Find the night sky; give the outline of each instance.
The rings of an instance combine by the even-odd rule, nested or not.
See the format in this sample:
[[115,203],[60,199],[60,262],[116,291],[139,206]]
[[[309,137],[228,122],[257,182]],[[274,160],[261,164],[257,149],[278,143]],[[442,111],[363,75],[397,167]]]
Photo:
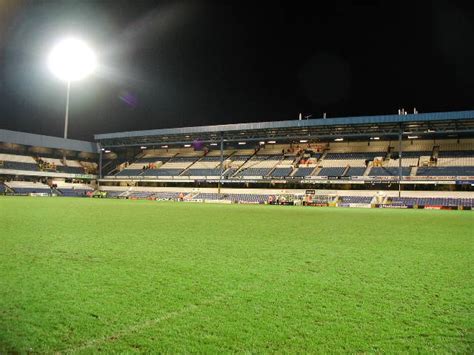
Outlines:
[[54,78],[45,64],[48,52],[57,40],[70,34],[80,37],[92,45],[99,55],[100,67],[94,76],[72,85],[69,137],[90,140],[95,133],[200,125],[294,119],[302,112],[316,118],[327,112],[328,117],[396,113],[401,106],[410,111],[415,107],[421,112],[474,109],[474,14],[471,2],[441,1],[281,1],[148,1],[132,0],[87,1],[0,0],[0,128],[59,136],[63,133],[65,84]]

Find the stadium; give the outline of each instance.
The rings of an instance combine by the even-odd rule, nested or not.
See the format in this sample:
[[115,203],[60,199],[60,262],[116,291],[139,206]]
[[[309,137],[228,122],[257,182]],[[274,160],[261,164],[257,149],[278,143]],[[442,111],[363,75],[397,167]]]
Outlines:
[[[3,340],[7,350],[26,350],[32,343],[37,351],[127,351],[137,346],[142,350],[209,351],[257,349],[264,351],[321,351],[357,349],[361,351],[438,350],[467,352],[471,309],[469,264],[472,260],[472,209],[474,201],[474,111],[459,112],[322,119],[166,129],[96,135],[94,143],[1,130],[2,150],[0,166],[4,232],[3,281],[16,287],[4,288]],[[55,309],[45,319],[41,295],[46,292]],[[28,278],[28,290],[17,296],[23,286],[16,271]],[[14,266],[17,262],[34,263],[34,268]],[[40,328],[53,333],[44,341]],[[346,334],[343,341],[335,337],[340,331]],[[187,340],[177,341],[183,331]],[[412,335],[415,326],[421,336]],[[284,342],[291,332],[292,342]],[[313,336],[323,340],[313,344]],[[74,307],[87,312],[79,315]]]
[[103,126],[88,124],[95,133],[89,140],[68,138],[69,91],[73,79],[68,78],[64,138],[35,132],[30,125],[20,130],[0,129],[0,353],[433,353],[472,353],[474,338],[473,304],[474,170],[474,110],[406,113],[329,117],[325,114],[293,119],[199,125],[175,125],[170,128],[142,129],[104,132]]

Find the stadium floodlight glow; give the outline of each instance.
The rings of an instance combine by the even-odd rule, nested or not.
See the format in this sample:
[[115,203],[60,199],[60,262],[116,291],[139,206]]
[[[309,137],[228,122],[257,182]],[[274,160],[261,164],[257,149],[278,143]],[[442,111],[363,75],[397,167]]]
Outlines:
[[380,137],[371,137],[370,140],[380,140]]
[[215,143],[210,143],[211,146],[216,146],[219,144]]
[[334,141],[339,142],[345,140],[342,138],[335,138]]
[[417,135],[413,136],[408,136],[408,139],[415,139],[419,138],[419,136],[415,136]]
[[277,142],[273,140],[266,142],[270,144],[274,144]]
[[306,143],[309,141],[307,140],[301,140],[298,142],[302,143]]
[[109,150],[105,150],[105,153],[111,153],[111,151]]
[[261,145],[265,145],[265,142],[264,141],[260,141],[259,144]]
[[184,147],[188,148],[191,147],[191,144],[184,144]]
[[238,145],[244,145],[247,143],[245,142],[238,142]]
[[97,65],[96,56],[90,47],[82,40],[75,38],[66,38],[56,44],[49,55],[48,62],[49,67],[55,76],[64,81],[68,82],[80,80],[88,76],[93,73]]
[[168,148],[168,145],[162,145],[161,148]]
[[146,146],[142,146],[141,145],[140,149],[144,150],[148,148]]
[[83,79],[93,73],[97,66],[96,56],[90,47],[83,41],[77,38],[70,37],[62,40],[55,45],[49,55],[48,60],[48,66],[52,73],[58,78],[67,83],[66,105],[65,114],[64,138],[67,138],[68,123],[70,90],[71,82],[77,81]]

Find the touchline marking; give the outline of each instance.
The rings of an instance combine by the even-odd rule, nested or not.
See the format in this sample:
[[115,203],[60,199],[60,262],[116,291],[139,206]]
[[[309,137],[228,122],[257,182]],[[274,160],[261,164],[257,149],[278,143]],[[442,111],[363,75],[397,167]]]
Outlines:
[[77,347],[55,351],[56,354],[65,353],[71,353],[83,350],[108,341],[114,341],[122,337],[138,331],[140,331],[167,320],[175,318],[191,312],[203,306],[206,306],[214,304],[232,295],[234,292],[224,295],[219,295],[203,301],[188,305],[178,310],[169,312],[160,317],[142,322],[123,329],[111,335],[90,340]]

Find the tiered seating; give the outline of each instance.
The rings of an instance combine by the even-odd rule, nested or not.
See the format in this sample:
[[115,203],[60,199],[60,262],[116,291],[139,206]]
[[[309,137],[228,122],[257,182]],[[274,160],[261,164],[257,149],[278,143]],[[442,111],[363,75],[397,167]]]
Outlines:
[[447,151],[445,152],[439,152],[437,162],[437,167],[450,166],[455,166],[459,167],[466,166],[474,166],[474,152],[470,151]]
[[61,172],[72,174],[84,174],[85,172],[84,168],[82,167],[78,167],[62,166],[58,166],[56,170],[56,171]]
[[224,195],[216,193],[201,193],[203,192],[199,193],[192,198],[195,200],[219,200],[224,199]]
[[179,197],[180,193],[178,192],[155,192],[154,194],[154,198],[163,200],[167,200],[176,199]]
[[150,198],[155,194],[151,191],[135,191],[128,194],[129,199],[130,198],[145,199],[146,199]]
[[273,169],[269,168],[247,168],[247,169],[239,171],[235,176],[238,177],[245,177],[249,176],[256,177],[260,177],[267,176],[270,172]]
[[[393,177],[399,176],[399,168],[397,167],[372,167],[369,174],[371,176],[395,176]],[[411,168],[407,167],[402,167],[402,176],[409,176],[411,171]]]
[[268,176],[273,169],[281,160],[280,156],[276,155],[255,155],[244,164],[242,166],[235,176],[245,177],[250,176],[259,177]]
[[372,200],[373,197],[369,196],[340,196],[340,199],[342,203],[352,203],[369,204]]
[[84,161],[80,161],[80,164],[84,167],[86,172],[92,174],[96,174],[98,169],[98,164],[94,162]]
[[332,202],[335,200],[336,196],[326,195],[313,195],[311,199],[313,203],[318,203],[323,204],[327,203]]
[[269,200],[270,195],[262,194],[230,194],[225,196],[225,198],[234,202],[244,202],[259,203],[263,203]]
[[14,194],[24,195],[32,193],[49,193],[51,192],[51,188],[47,185],[39,182],[19,181],[12,181],[4,183],[16,193]]
[[234,168],[229,168],[231,169],[228,169],[224,172],[223,177],[228,178],[229,178],[234,175],[234,173],[238,170]]
[[81,164],[79,161],[71,160],[66,160],[66,165],[59,165],[56,170],[59,172],[63,172],[73,174],[83,174],[87,171],[86,170]]
[[328,152],[320,164],[322,168],[318,175],[321,176],[344,176],[344,172],[348,166],[349,168],[345,174],[345,176],[361,176],[364,174],[368,162],[373,160],[376,158],[383,159],[386,154],[387,153],[378,151],[379,152]]
[[235,202],[263,203],[268,201],[271,195],[263,194],[228,194],[206,193],[199,193],[192,198],[194,200],[225,200]]
[[346,173],[345,176],[363,176],[366,169],[366,167],[350,167]]
[[54,172],[59,170],[58,169],[63,166],[63,164],[61,160],[56,158],[42,157],[41,156],[38,160],[39,165],[41,170]]
[[220,176],[221,172],[220,168],[212,169],[193,169],[195,168],[187,170],[184,174],[183,172],[183,176],[196,176],[209,177],[207,176],[215,177]]
[[[162,150],[150,150],[146,151],[144,155],[132,163],[128,165],[122,170],[114,175],[117,176],[123,176],[127,177],[140,176],[145,175],[145,170],[148,176],[160,176],[152,172],[150,172],[159,168],[177,154],[179,150],[174,149],[170,151]],[[117,163],[123,164],[125,161],[120,161]]]
[[293,175],[293,177],[303,177],[310,176],[312,172],[315,168],[316,167],[299,167]]
[[412,205],[435,206],[448,206],[452,207],[457,206],[463,206],[474,207],[474,198],[444,198],[422,197],[417,198],[415,197],[393,197],[390,202],[394,205]]
[[12,154],[0,154],[0,169],[24,170],[31,171],[39,171],[39,167],[33,157],[29,156],[16,155]]
[[151,169],[145,170],[139,175],[146,176],[159,176],[166,177],[177,176],[181,173],[183,169],[160,168],[159,168],[157,169]]
[[125,192],[121,191],[107,191],[107,197],[112,198],[116,198],[123,194]]
[[[421,156],[427,157],[431,157],[431,152],[425,151],[418,151],[420,152],[412,151],[402,152],[402,156],[401,163],[402,167],[414,167],[419,165],[419,161]],[[386,167],[395,168],[399,166],[400,162],[398,158],[398,152],[394,152],[390,153],[392,158],[385,162],[383,162],[383,166]]]
[[[462,150],[468,145],[452,142],[447,146],[450,150],[444,151],[437,146],[438,142],[410,140],[402,143],[402,160],[398,159],[397,142],[355,142],[329,143],[316,149],[325,150],[324,159],[315,160],[315,156],[321,158],[322,154],[287,145],[267,145],[256,153],[255,149],[224,150],[224,167],[221,173],[219,150],[211,150],[203,157],[201,152],[190,149],[157,150],[149,151],[116,175],[126,177],[150,177],[175,178],[179,176],[181,180],[198,179],[216,179],[222,174],[225,179],[253,179],[266,179],[291,177],[300,178],[316,174],[321,177],[342,176],[388,176],[398,177],[400,160],[403,176],[473,176],[474,154],[472,150]],[[441,147],[445,143],[439,143]]]
[[323,161],[330,160],[361,160],[365,162],[365,160],[372,160],[377,157],[385,157],[386,153],[384,152],[356,152],[340,153],[336,153],[328,152],[325,157]]
[[[213,155],[209,156],[205,156],[191,166],[183,175],[188,176],[220,176],[221,172],[220,165],[220,160],[221,160],[220,156]],[[228,152],[224,152],[224,161],[231,154]]]
[[319,171],[318,176],[342,176],[344,172],[346,169],[346,167],[331,167],[327,168],[323,168]]
[[293,170],[293,168],[291,167],[277,167],[271,172],[271,176],[274,177],[286,177],[290,176]]
[[417,171],[417,176],[474,176],[474,166],[450,166],[446,167],[419,167]]
[[140,169],[129,169],[127,168],[123,170],[116,174],[116,176],[138,176],[142,174],[144,170]]
[[94,191],[94,188],[87,184],[79,183],[68,183],[62,180],[54,180],[52,185],[56,185],[56,188],[62,196],[73,197],[82,197],[86,196],[88,192]]
[[6,188],[4,184],[0,183],[0,193],[4,193],[6,192]]
[[144,170],[142,175],[145,176],[179,176],[181,172],[182,172],[199,159],[199,156],[182,156],[178,155],[170,159],[157,169],[152,169]]

